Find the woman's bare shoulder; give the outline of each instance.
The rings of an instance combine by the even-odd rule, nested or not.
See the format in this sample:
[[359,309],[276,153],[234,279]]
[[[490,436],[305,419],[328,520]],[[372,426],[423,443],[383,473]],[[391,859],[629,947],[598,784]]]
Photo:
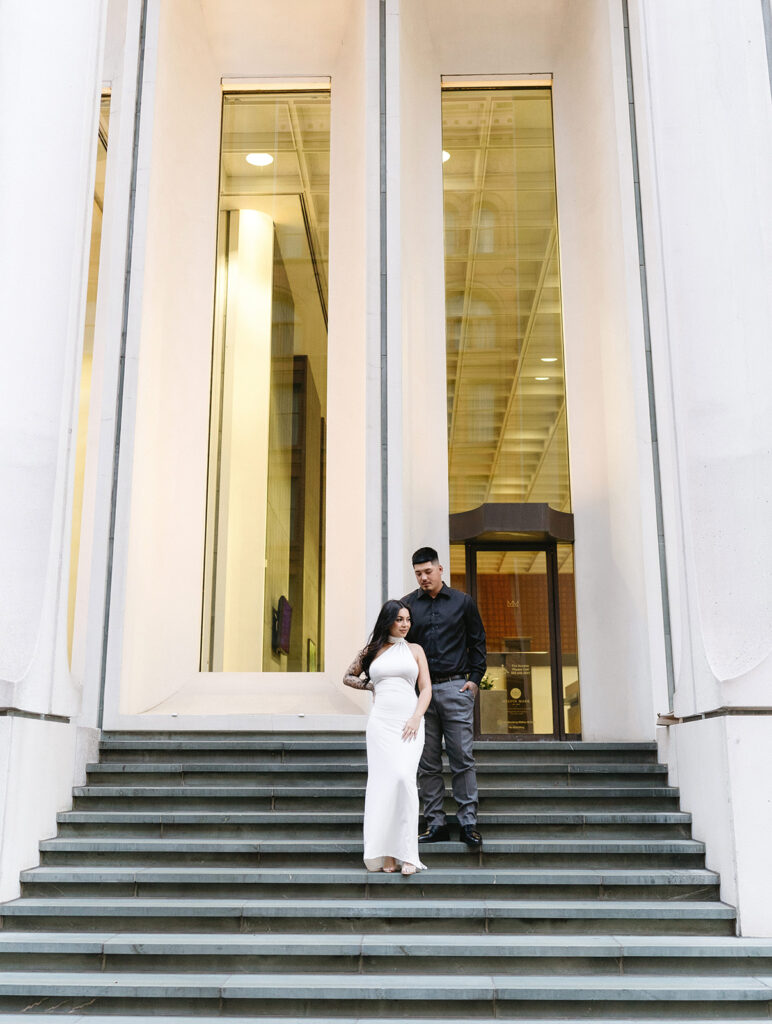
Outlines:
[[414,655],[417,657],[424,654],[424,650],[420,644],[412,642],[409,642],[408,646],[409,646]]

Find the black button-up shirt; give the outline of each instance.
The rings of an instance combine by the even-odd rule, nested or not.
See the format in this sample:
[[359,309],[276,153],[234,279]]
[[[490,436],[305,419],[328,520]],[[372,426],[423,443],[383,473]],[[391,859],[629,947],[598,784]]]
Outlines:
[[484,628],[476,605],[469,595],[443,584],[435,599],[419,588],[402,599],[410,608],[412,623],[407,639],[422,646],[426,655],[431,677],[466,676],[478,686],[486,671],[486,644]]

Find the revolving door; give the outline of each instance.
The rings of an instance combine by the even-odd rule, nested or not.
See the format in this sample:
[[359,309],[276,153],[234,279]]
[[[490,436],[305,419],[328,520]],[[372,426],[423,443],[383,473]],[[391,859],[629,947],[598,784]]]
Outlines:
[[573,517],[542,506],[487,506],[490,515],[471,522],[472,512],[451,516],[452,532],[451,576],[453,585],[470,593],[477,603],[487,633],[487,670],[476,702],[475,727],[477,738],[544,739],[578,739],[581,735],[581,722],[573,567]]

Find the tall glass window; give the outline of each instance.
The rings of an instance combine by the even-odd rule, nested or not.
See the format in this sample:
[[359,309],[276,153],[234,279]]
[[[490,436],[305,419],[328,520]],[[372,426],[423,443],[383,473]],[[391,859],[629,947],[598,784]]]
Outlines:
[[91,388],[93,351],[104,200],[110,104],[110,95],[103,95],[101,99],[96,154],[96,168],[92,215],[86,312],[79,392],[77,428],[75,443],[75,465],[68,602],[68,657],[72,662],[72,651],[77,591],[86,457],[86,449]]
[[327,382],[327,292],[330,98],[327,92],[225,95],[223,102],[219,210],[213,350],[201,658],[202,671],[314,671],[323,668],[325,437]]
[[[486,503],[546,503],[561,511],[571,511],[551,95],[550,88],[454,89],[442,90],[445,247],[449,493],[451,514],[472,509]],[[476,583],[478,602],[488,635],[488,674],[481,697],[481,732],[553,732],[547,562],[543,551],[481,551],[477,563]],[[572,732],[579,732],[578,679],[573,598],[573,562],[570,546],[560,553],[560,610],[569,663],[564,667],[564,716]],[[451,578],[465,579],[464,548],[451,550]]]

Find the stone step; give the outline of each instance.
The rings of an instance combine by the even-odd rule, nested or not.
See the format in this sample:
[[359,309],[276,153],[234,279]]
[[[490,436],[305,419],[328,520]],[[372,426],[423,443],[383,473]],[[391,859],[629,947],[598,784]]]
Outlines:
[[[193,762],[119,762],[93,763],[87,765],[87,773],[96,782],[101,778],[122,780],[128,775],[130,784],[136,784],[136,777],[147,776],[157,784],[164,781],[164,777],[189,776],[212,776],[214,780],[226,780],[230,775],[243,784],[243,775],[263,776],[274,781],[278,775],[290,781],[295,777],[314,779],[322,775],[326,783],[339,777],[344,780],[367,775],[366,759],[356,763],[349,761],[274,763],[259,764],[232,760],[219,762],[200,760]],[[534,782],[542,784],[569,784],[576,776],[584,786],[596,781],[604,785],[620,785],[630,780],[637,785],[649,785],[667,778],[667,767],[659,764],[605,764],[521,763],[476,761],[477,777],[493,776],[492,785],[496,776],[514,777],[519,783],[533,777]]]
[[[109,1015],[96,1014],[84,1016],[77,1012],[67,1014],[67,1024],[157,1024],[158,1018],[155,1014]],[[340,1016],[333,1017],[314,1015],[302,1018],[306,1024],[404,1024],[405,1018],[386,1017]],[[53,1016],[23,1013],[0,1013],[0,1024],[50,1024]],[[190,1024],[193,1018],[197,1024],[223,1024],[223,1016],[173,1016],[163,1015],[162,1024]],[[582,1024],[580,1018],[573,1016],[567,1017],[561,1013],[560,1019],[549,1017],[518,1017],[519,1024]],[[604,1024],[640,1024],[645,1018],[639,1016],[622,1018],[616,1015],[612,1018],[603,1017]],[[288,1017],[260,1016],[260,1024],[288,1024]],[[729,1018],[722,1015],[710,1017],[710,1024],[737,1024],[738,1017]],[[471,1024],[468,1017],[443,1017],[443,1024]],[[667,1016],[668,1024],[694,1024],[695,1017],[688,1018]],[[502,1017],[475,1017],[475,1024],[500,1024]]]
[[718,897],[718,878],[713,872],[698,868],[629,869],[613,868],[499,868],[479,867],[471,853],[465,866],[436,867],[412,877],[367,872],[360,863],[350,866],[264,866],[236,867],[177,864],[172,866],[142,865],[117,866],[99,863],[88,865],[44,865],[21,873],[22,889],[24,896],[91,895],[96,891],[112,896],[156,896],[197,894],[230,897],[240,893],[249,896],[267,896],[271,888],[283,892],[288,886],[305,895],[321,898],[381,896],[396,897],[408,885],[418,900],[429,896],[480,899],[490,895],[493,886],[500,898],[527,899],[531,898],[704,900]]
[[87,972],[56,973],[40,972],[11,972],[0,976],[0,1009],[17,1011],[28,1005],[30,997],[63,1013],[69,1008],[83,1010],[83,1000],[89,1000],[91,1012],[144,1007],[150,999],[155,1013],[184,1009],[194,1002],[198,1011],[231,1014],[269,1014],[277,1011],[286,1016],[305,1016],[312,1013],[402,1009],[403,1016],[444,1015],[445,1010],[465,1011],[474,1020],[478,1010],[491,1016],[521,1017],[541,1008],[572,1014],[581,1009],[585,1018],[602,1018],[621,1004],[643,1005],[649,1019],[677,1005],[679,1013],[699,1020],[712,1015],[713,1008],[738,1014],[750,1003],[752,1013],[768,1014],[772,1005],[772,975],[732,977],[709,975],[608,976],[552,975],[547,981],[543,975],[428,975],[292,974],[236,975],[212,972],[206,975]]
[[[364,743],[353,745],[349,743],[328,748],[309,746],[292,750],[272,749],[252,745],[211,743],[199,745],[156,744],[146,747],[103,746],[100,750],[99,763],[108,765],[143,764],[209,764],[215,766],[239,762],[259,769],[280,765],[310,764],[321,765],[338,763],[366,766],[366,749]],[[479,745],[475,747],[476,762],[484,768],[523,763],[537,767],[554,767],[560,770],[595,765],[628,765],[632,768],[654,768],[658,765],[656,751],[607,750],[599,754],[584,750],[541,749],[522,751],[513,757],[510,744]],[[448,763],[446,754],[443,759],[447,771]]]
[[[114,752],[133,752],[143,757],[162,752],[178,751],[180,758],[188,759],[191,753],[203,751],[214,753],[243,751],[294,756],[298,754],[326,759],[334,752],[366,752],[366,743],[363,731],[336,734],[320,733],[188,732],[104,733],[100,743],[100,754],[110,755]],[[597,762],[609,757],[631,762],[637,758],[657,762],[657,744],[652,742],[600,742],[540,740],[520,740],[503,738],[499,740],[477,740],[474,745],[475,757],[492,757],[502,755],[512,762],[524,757],[542,760],[554,758],[570,760],[590,759]]]
[[[334,842],[319,841],[307,844],[296,843],[293,850],[270,850],[266,842],[252,844],[264,848],[240,853],[182,851],[176,854],[152,851],[134,852],[119,850],[115,852],[42,852],[40,866],[60,869],[112,867],[133,869],[162,868],[177,864],[182,868],[219,868],[236,871],[258,867],[296,870],[306,867],[310,859],[317,868],[357,871],[363,866],[361,840]],[[496,841],[491,839],[481,851],[472,851],[461,843],[436,844],[432,851],[419,854],[429,870],[475,871],[479,869],[499,870],[505,867],[520,871],[536,869],[595,871],[597,878],[612,871],[647,872],[653,870],[672,873],[704,868],[704,856],[697,855],[664,854],[658,857],[641,854],[540,854],[534,853],[512,854],[492,849]],[[315,851],[311,858],[309,848]],[[468,884],[477,884],[471,878]]]
[[[303,811],[223,812],[214,810],[197,812],[174,811],[170,812],[97,810],[60,812],[57,816],[60,836],[81,835],[155,835],[189,837],[216,832],[217,836],[225,838],[238,836],[303,838],[309,830],[319,837],[361,838],[363,819],[362,809],[346,811]],[[516,813],[481,813],[477,819],[487,838],[583,836],[601,838],[670,838],[690,836],[691,815],[680,812],[633,812],[572,814],[568,812]],[[455,814],[451,814],[448,821],[451,829],[458,826]]]
[[[90,797],[132,799],[140,797],[165,798],[205,797],[211,799],[256,799],[268,797],[308,797],[321,800],[336,797],[363,799],[365,791],[364,781],[358,784],[349,782],[317,784],[299,783],[295,785],[270,784],[262,785],[239,782],[229,785],[201,782],[197,784],[177,785],[172,781],[167,785],[138,783],[131,780],[119,785],[104,783],[73,788],[75,798]],[[547,800],[552,798],[605,800],[610,799],[634,800],[654,797],[660,799],[678,799],[678,789],[664,785],[634,784],[627,786],[597,784],[589,787],[584,782],[572,784],[538,785],[526,784],[519,786],[504,783],[497,785],[483,785],[479,787],[480,799],[530,799]]]
[[[285,856],[304,855],[317,861],[323,856],[349,855],[354,859],[362,857],[362,836],[351,838],[267,838],[251,839],[215,836],[195,838],[61,836],[40,842],[39,848],[45,855],[70,854],[78,857],[112,855],[167,858],[188,856],[215,857],[223,865],[234,855],[245,855],[252,860],[255,854]],[[549,856],[575,861],[589,857],[604,858],[610,863],[616,858],[673,858],[675,863],[686,858],[691,860],[704,858],[705,848],[703,843],[690,839],[601,838],[597,839],[567,837],[539,838],[494,838],[486,835],[482,851],[483,857],[506,856],[515,864],[520,858],[529,858],[541,863]],[[470,852],[464,843],[452,840],[422,845],[422,854],[436,861],[439,855],[463,853],[467,860]]]
[[716,901],[672,900],[493,899],[489,898],[439,899],[432,892],[417,899],[404,897],[411,880],[382,875],[384,883],[371,898],[300,899],[296,896],[272,899],[233,899],[118,897],[69,897],[59,893],[53,898],[23,898],[0,906],[2,929],[45,931],[65,929],[81,931],[135,931],[138,920],[144,930],[164,931],[263,933],[287,932],[370,933],[453,934],[605,934],[734,935],[735,909]]
[[[262,769],[232,772],[209,767],[205,770],[199,770],[149,771],[144,770],[146,766],[137,766],[142,770],[127,772],[88,772],[85,785],[92,787],[166,787],[189,786],[242,787],[246,786],[321,787],[335,791],[340,787],[364,789],[368,780],[365,766],[331,770],[304,765],[301,772],[270,772]],[[581,772],[542,773],[532,772],[525,774],[512,773],[504,766],[477,771],[478,785],[483,789],[504,786],[515,788],[539,787],[549,792],[568,790],[578,787],[604,792],[612,788],[621,790],[652,789],[655,795],[661,790],[668,789],[666,775],[609,773],[593,775]],[[445,785],[450,791],[450,777]]]
[[441,935],[389,934],[311,934],[281,933],[241,935],[135,932],[121,934],[90,932],[5,932],[0,933],[0,969],[5,971],[74,969],[92,971],[233,971],[241,973],[304,973],[310,971],[359,972],[446,973],[450,962],[455,973],[547,974],[551,972],[586,974],[681,974],[685,972],[755,975],[772,973],[772,939],[731,939],[716,937],[581,935],[577,936],[475,935],[473,944],[468,934]]
[[[139,1013],[130,1016],[96,1014],[84,1016],[77,1012],[67,1014],[67,1024],[157,1024],[158,1018],[155,1014],[146,1015]],[[316,1014],[302,1018],[306,1024],[404,1024],[406,1018],[350,1016],[323,1017]],[[0,1013],[0,1024],[51,1024],[52,1016],[24,1013]],[[194,1018],[196,1024],[223,1024],[223,1016],[169,1016],[165,1014],[162,1019],[163,1024],[190,1024]],[[519,1024],[579,1024],[587,1018],[574,1016],[566,1017],[561,1013],[560,1018],[544,1017],[518,1017]],[[604,1024],[640,1024],[645,1018],[640,1016],[620,1018],[616,1014],[613,1018],[603,1017]],[[709,1024],[737,1024],[739,1017],[711,1016]],[[260,1016],[260,1024],[288,1024],[288,1017]],[[695,1018],[674,1017],[667,1015],[668,1024],[694,1024]],[[500,1024],[502,1017],[493,1018],[485,1016],[475,1018],[475,1024]],[[443,1017],[443,1024],[470,1024],[469,1017],[453,1018]],[[419,1019],[413,1015],[412,1020]]]
[[[361,812],[364,801],[364,786],[355,788],[310,786],[306,787],[210,787],[197,786],[171,787],[116,787],[76,787],[72,806],[77,810],[131,810],[170,813],[180,810],[193,812],[214,810],[226,812],[275,810],[301,812],[348,811]],[[539,788],[515,789],[499,787],[494,790],[483,788],[480,795],[480,813],[536,813],[547,807],[552,812],[583,814],[596,812],[617,813],[670,813],[679,811],[677,791],[661,787],[640,792],[629,789],[613,793],[566,787],[560,790]],[[446,814],[455,814],[456,806],[449,792],[444,803]]]
[[[366,755],[363,733],[104,734],[99,765],[88,766],[87,784],[74,790],[74,809],[59,814],[60,834],[40,844],[43,865],[22,873],[22,897],[0,909],[0,1024],[25,1011],[97,1020],[224,1018],[369,1022],[395,1020],[605,1020],[738,1020],[772,1016],[772,941],[735,940],[736,911],[719,901],[718,876],[704,867],[705,847],[690,836],[691,817],[683,813],[653,744],[595,744],[505,740],[476,743],[481,789],[480,820],[486,843],[480,853],[454,841],[421,847],[429,870],[409,878],[365,871],[361,858]],[[456,814],[448,786],[446,809]]]

